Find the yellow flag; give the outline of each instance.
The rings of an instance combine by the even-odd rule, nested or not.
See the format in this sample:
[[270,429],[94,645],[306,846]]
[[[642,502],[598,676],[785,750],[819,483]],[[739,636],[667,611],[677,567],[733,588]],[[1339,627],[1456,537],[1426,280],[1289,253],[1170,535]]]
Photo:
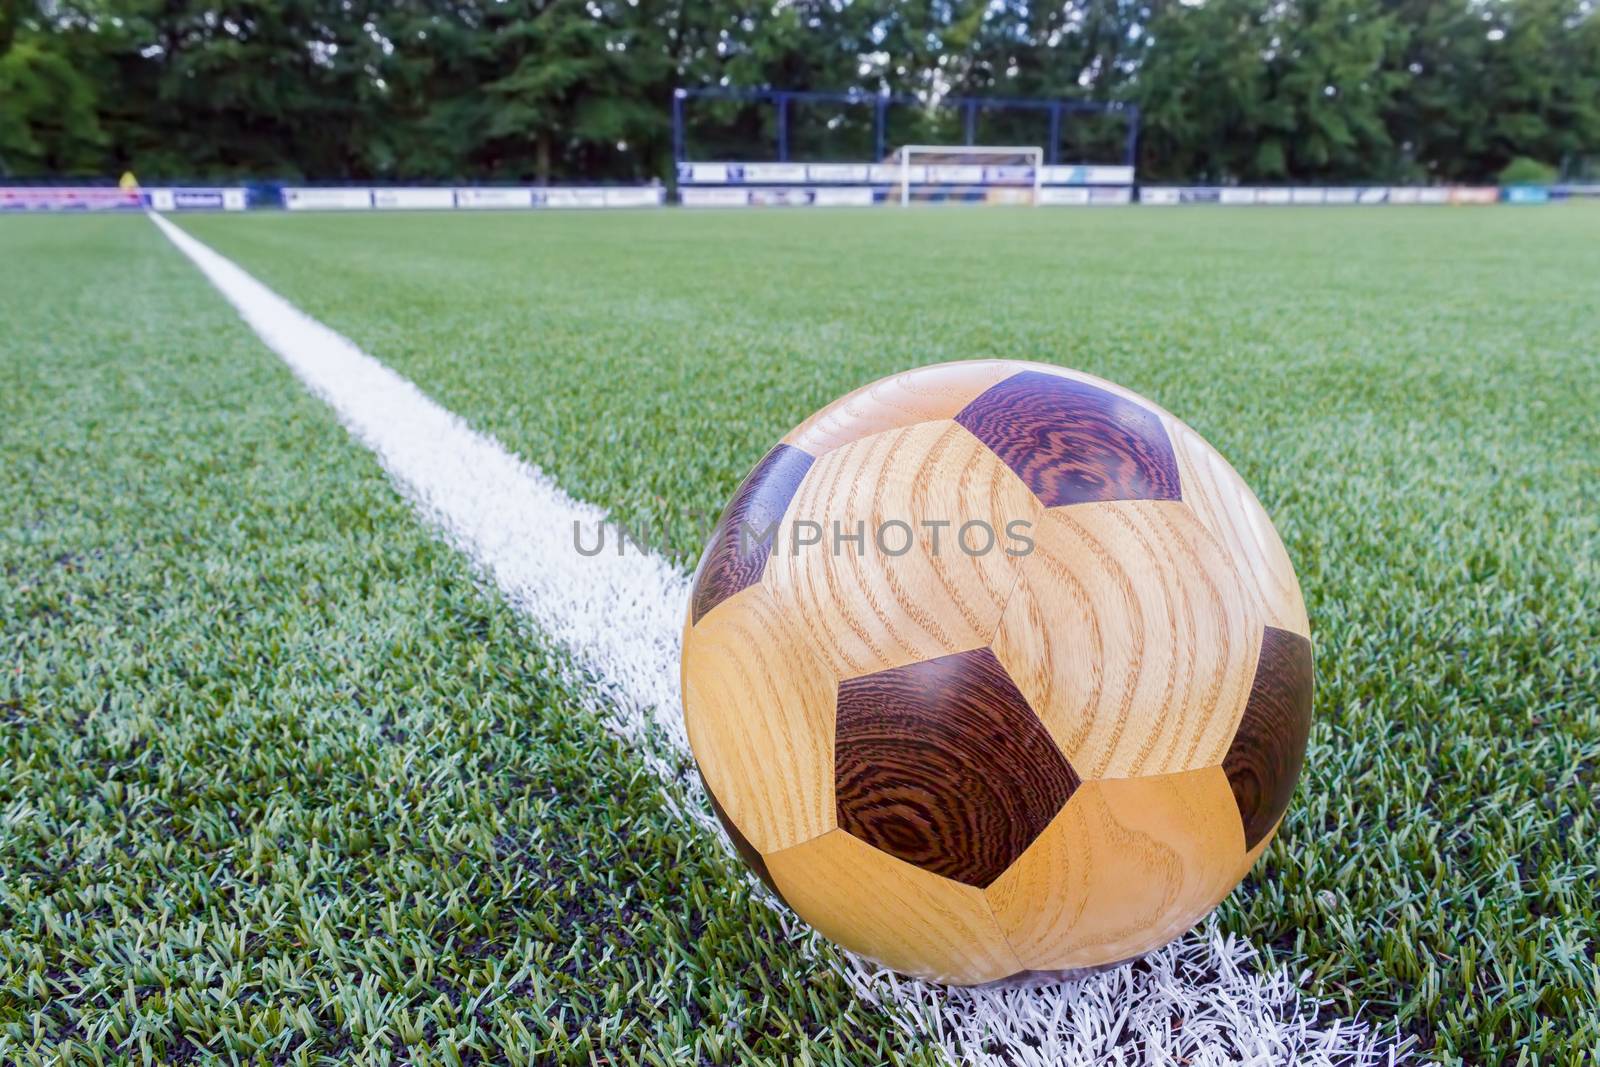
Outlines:
[[119,181],[119,188],[126,191],[133,191],[139,189],[139,184],[137,179],[131,171],[125,171]]

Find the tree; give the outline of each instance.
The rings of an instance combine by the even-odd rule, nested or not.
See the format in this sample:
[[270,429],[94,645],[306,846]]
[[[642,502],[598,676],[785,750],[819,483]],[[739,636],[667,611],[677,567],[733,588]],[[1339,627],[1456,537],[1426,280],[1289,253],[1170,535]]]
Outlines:
[[[798,0],[766,5],[734,0],[154,0],[0,0],[0,160],[19,173],[136,171],[149,178],[630,179],[669,175],[671,91],[682,85],[915,94],[929,108],[892,114],[889,144],[962,138],[963,115],[932,106],[952,96],[1018,96],[1131,102],[1144,112],[1139,167],[1144,178],[1233,181],[1487,180],[1520,155],[1553,163],[1600,151],[1600,19],[1591,0],[1066,0],[1050,5],[1017,0]],[[874,144],[872,106],[793,104],[788,118],[792,150],[806,158],[864,158]],[[776,140],[774,109],[706,103],[731,129],[727,141],[695,149],[735,156]],[[1060,145],[1069,158],[1117,158],[1125,130],[1116,117],[1068,122]],[[977,110],[978,138],[1038,144],[1049,135],[1048,113]]]
[[1251,0],[1210,0],[1194,7],[1175,3],[1160,10],[1149,25],[1147,51],[1128,91],[1142,111],[1140,170],[1148,176],[1167,179],[1222,180],[1254,173],[1255,137],[1263,127],[1280,128],[1290,120],[1269,100],[1267,64],[1275,47],[1260,5]]
[[96,86],[72,59],[70,37],[42,31],[37,14],[17,0],[0,0],[0,174],[76,173],[93,169],[100,161],[105,140],[98,122]]

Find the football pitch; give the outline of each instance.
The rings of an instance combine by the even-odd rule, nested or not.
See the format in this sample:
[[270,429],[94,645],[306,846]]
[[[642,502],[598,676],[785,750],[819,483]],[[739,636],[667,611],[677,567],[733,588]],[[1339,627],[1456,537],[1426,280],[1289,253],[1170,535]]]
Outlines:
[[[918,364],[983,356],[1058,362],[1123,383],[1183,418],[1229,458],[1270,511],[1301,577],[1317,652],[1315,717],[1305,770],[1280,835],[1216,920],[1298,982],[1326,1020],[1357,1017],[1438,1062],[1588,1064],[1600,1053],[1596,806],[1600,735],[1600,208],[990,210],[191,216],[181,226],[542,472],[572,497],[601,506],[679,569],[692,568],[708,524],[765,449],[813,410],[866,381]],[[0,218],[0,493],[0,626],[0,1062],[266,1062],[939,1063],[948,1050],[863,997],[834,951],[773,911],[637,745],[618,738],[564,654],[396,491],[389,476],[150,222],[138,217]],[[1139,1037],[1109,1041],[1139,1063]]]

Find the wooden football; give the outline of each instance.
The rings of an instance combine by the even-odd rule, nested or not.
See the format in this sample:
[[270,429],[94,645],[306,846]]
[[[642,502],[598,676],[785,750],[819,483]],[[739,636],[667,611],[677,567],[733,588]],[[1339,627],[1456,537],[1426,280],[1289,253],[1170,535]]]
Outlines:
[[1294,570],[1268,516],[1238,474],[1195,431],[1144,398],[1102,379],[1045,365],[986,360],[930,366],[874,382],[814,414],[772,449],[742,483],[711,537],[695,576],[683,640],[682,683],[688,737],[715,810],[740,854],[788,905],[831,940],[907,974],[965,985],[1084,971],[1135,958],[1186,932],[1234,888],[1274,835],[1300,771],[1310,723],[1313,672],[1308,620]]

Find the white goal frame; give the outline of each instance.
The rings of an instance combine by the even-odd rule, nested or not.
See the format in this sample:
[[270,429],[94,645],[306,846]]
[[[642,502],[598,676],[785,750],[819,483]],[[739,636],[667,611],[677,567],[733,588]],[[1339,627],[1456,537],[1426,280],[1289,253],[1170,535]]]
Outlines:
[[985,155],[1008,154],[1026,155],[1031,159],[1033,176],[1032,193],[1032,206],[1040,206],[1044,149],[1038,146],[972,145],[922,145],[902,145],[897,151],[900,168],[900,205],[907,208],[911,202],[910,195],[912,156],[919,153],[950,155]]

